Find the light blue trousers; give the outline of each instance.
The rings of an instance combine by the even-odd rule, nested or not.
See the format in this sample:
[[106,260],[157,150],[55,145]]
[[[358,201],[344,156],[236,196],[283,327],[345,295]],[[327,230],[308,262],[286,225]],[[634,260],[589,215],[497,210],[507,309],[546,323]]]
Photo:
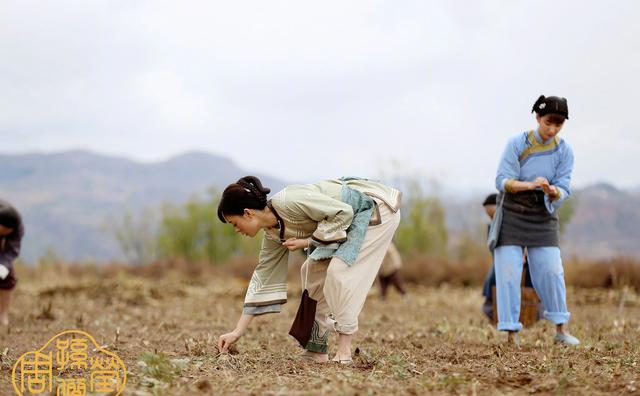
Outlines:
[[[559,247],[528,247],[529,269],[533,285],[544,306],[544,318],[557,324],[567,323],[571,314],[567,311],[566,298],[566,289],[564,279],[564,274]],[[521,303],[521,283],[523,264],[523,247],[511,245],[497,247],[494,251],[498,320],[497,329],[503,331],[520,331],[523,327],[519,320]]]

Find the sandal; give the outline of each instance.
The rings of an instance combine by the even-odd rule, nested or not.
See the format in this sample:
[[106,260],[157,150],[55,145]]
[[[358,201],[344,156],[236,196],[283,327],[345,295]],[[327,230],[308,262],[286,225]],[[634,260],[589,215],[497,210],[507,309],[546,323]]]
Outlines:
[[342,359],[340,360],[331,360],[334,362],[343,365],[353,365],[353,360],[351,359]]
[[351,365],[353,364],[353,360],[351,357],[343,359],[341,358],[336,359],[336,357],[334,357],[331,361],[331,362],[343,365]]

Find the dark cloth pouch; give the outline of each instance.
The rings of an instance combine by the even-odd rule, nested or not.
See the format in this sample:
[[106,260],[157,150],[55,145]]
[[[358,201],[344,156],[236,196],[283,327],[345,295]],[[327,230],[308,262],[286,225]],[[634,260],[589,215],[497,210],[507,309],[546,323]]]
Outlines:
[[304,348],[310,340],[314,323],[317,303],[318,302],[309,296],[308,290],[305,289],[302,294],[300,304],[295,318],[290,329],[289,334],[295,338],[300,344]]

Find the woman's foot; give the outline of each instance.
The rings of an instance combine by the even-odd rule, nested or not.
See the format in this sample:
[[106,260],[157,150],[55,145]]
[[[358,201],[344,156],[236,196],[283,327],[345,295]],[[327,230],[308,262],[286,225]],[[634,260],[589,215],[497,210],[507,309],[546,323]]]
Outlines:
[[507,344],[517,346],[521,345],[520,344],[520,339],[517,332],[513,331],[508,331]]
[[351,341],[354,334],[350,334],[338,333],[338,348],[336,354],[332,360],[332,361],[344,364],[348,364],[352,363],[351,350]]
[[570,334],[567,330],[565,324],[556,324],[556,334],[554,338],[554,342],[559,343],[566,345],[572,346],[579,345],[580,341],[575,337]]
[[318,363],[324,363],[328,362],[328,354],[324,353],[319,353],[306,350],[305,352],[300,355],[302,359]]

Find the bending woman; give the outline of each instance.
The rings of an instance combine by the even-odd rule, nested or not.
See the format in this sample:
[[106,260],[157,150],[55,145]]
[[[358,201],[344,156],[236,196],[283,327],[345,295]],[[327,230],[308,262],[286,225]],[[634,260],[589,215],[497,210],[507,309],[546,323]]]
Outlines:
[[316,247],[301,268],[302,281],[312,299],[318,301],[311,337],[305,347],[304,357],[320,362],[328,362],[328,339],[330,329],[338,332],[338,349],[333,361],[351,362],[351,337],[358,331],[358,317],[400,220],[399,204],[401,195],[399,191],[385,185],[363,179],[351,178],[323,181],[315,184],[291,185],[276,194],[268,202],[267,194],[271,191],[263,186],[257,177],[247,176],[228,186],[224,191],[218,209],[218,216],[222,222],[233,224],[235,231],[254,238],[260,229],[265,231],[258,262],[247,291],[242,314],[235,329],[219,337],[218,346],[225,351],[244,334],[254,316],[281,311],[281,307],[287,300],[287,268],[289,251]]
[[533,107],[538,125],[537,129],[518,134],[509,140],[502,156],[497,173],[496,188],[505,196],[502,207],[503,218],[494,255],[497,289],[498,330],[509,332],[508,341],[517,342],[516,335],[522,328],[519,318],[520,312],[520,286],[522,270],[523,247],[528,247],[529,268],[533,286],[540,297],[545,310],[543,316],[557,325],[555,341],[570,345],[579,344],[579,340],[566,332],[565,325],[571,316],[567,310],[564,276],[559,244],[559,230],[557,210],[570,194],[570,184],[574,161],[572,149],[566,141],[557,136],[568,117],[567,102],[565,98],[540,96]]

